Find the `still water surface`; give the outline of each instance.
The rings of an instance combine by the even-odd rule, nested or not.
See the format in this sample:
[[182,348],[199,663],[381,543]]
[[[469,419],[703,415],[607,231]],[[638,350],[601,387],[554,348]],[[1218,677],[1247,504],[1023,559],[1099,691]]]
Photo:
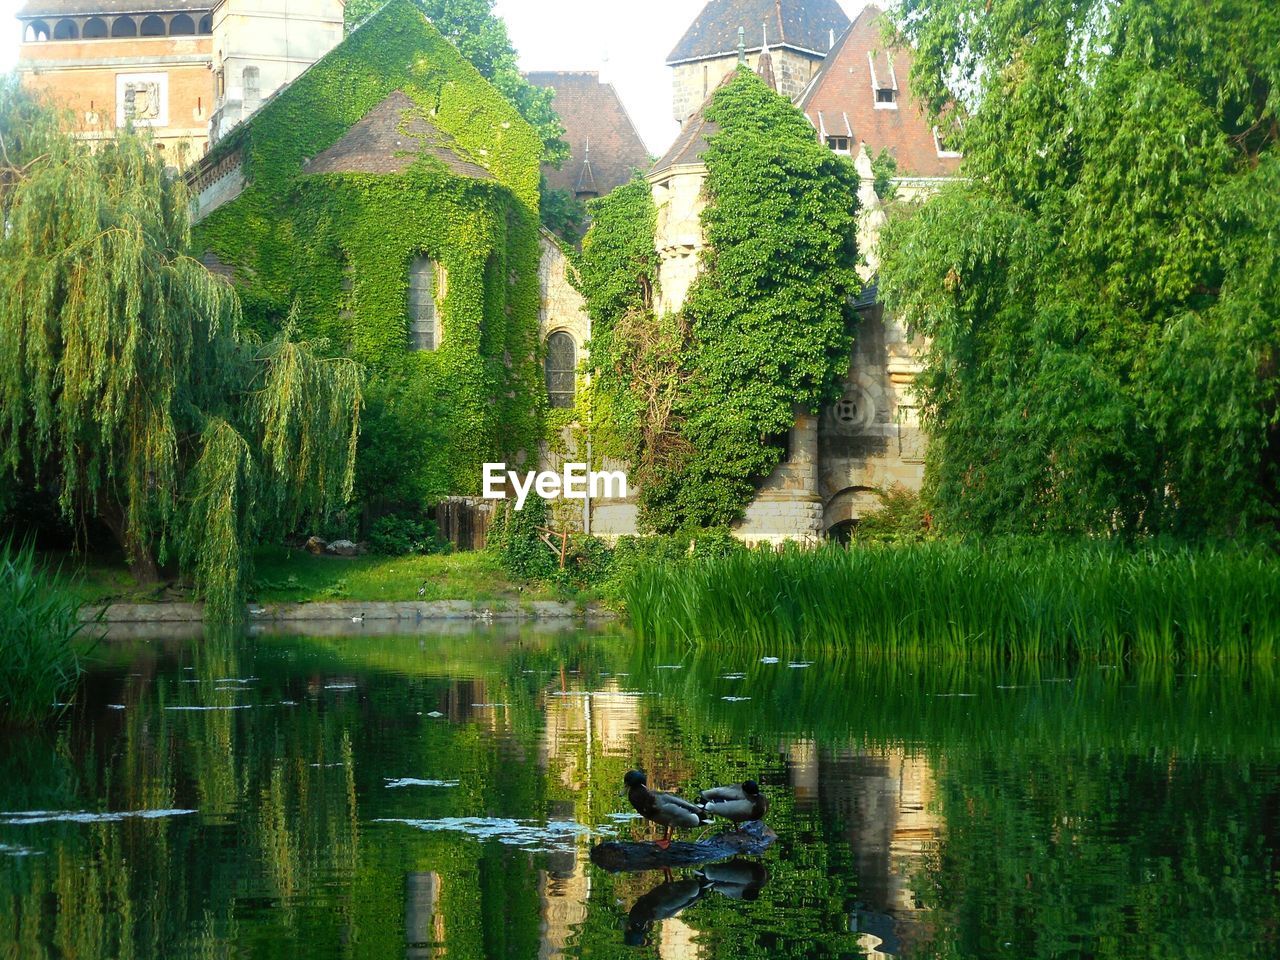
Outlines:
[[[1280,951],[1280,681],[1246,675],[1086,668],[1009,671],[871,665],[816,651],[636,648],[625,636],[472,627],[414,635],[112,641],[96,650],[97,666],[56,732],[0,739],[0,956],[24,958],[318,958],[757,957],[1122,958],[1275,957]],[[587,859],[593,843],[648,836],[621,793],[621,776],[638,764],[656,785],[686,791],[754,776],[768,791],[777,843],[766,855],[695,870],[610,875]]]

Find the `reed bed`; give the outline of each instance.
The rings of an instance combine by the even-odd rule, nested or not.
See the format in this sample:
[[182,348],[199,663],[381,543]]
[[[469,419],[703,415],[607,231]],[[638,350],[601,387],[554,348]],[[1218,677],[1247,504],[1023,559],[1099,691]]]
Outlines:
[[1280,638],[1280,562],[1267,550],[1124,548],[1106,545],[972,544],[961,541],[909,545],[738,552],[725,557],[655,565],[637,570],[623,592],[636,633],[648,640],[729,641],[760,644],[819,643],[874,655],[937,654],[989,662],[1047,659],[1117,663],[1123,660],[1222,663],[1274,660]]
[[82,671],[78,639],[83,627],[78,618],[76,598],[39,565],[31,547],[15,548],[12,543],[0,543],[0,725],[21,726],[39,723],[54,714],[61,703],[68,699]]

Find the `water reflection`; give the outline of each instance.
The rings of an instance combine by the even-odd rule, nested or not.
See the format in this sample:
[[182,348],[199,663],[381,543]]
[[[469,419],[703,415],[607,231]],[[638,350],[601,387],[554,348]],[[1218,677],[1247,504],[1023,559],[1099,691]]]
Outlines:
[[[1264,674],[1187,677],[1156,671],[1000,672],[879,666],[806,651],[641,650],[622,637],[491,627],[409,635],[112,640],[61,727],[45,736],[0,739],[0,957],[288,957],[625,958],[880,957],[1270,957],[1278,953],[1280,852],[1280,684]],[[711,784],[759,780],[771,800],[768,822],[780,838],[761,858],[738,858],[665,873],[613,874],[594,866],[588,853],[600,840],[642,840],[649,834],[617,786],[632,766],[688,796]]]

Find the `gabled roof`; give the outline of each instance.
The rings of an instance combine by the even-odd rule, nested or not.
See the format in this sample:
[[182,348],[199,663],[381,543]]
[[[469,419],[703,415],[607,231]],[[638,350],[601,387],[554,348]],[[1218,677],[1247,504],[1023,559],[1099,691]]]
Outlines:
[[[706,112],[714,95],[714,91],[691,116],[686,119],[677,138],[664,156],[653,166],[648,175],[651,180],[677,167],[699,164],[703,155],[709,147],[709,138],[720,130],[720,125],[706,118]],[[729,82],[737,75],[735,71],[730,71],[716,90]]]
[[749,52],[761,50],[766,38],[770,46],[794,48],[824,56],[830,48],[832,35],[838,36],[849,26],[849,19],[837,0],[710,0],[666,59],[668,65],[737,54],[740,28],[744,28]]
[[402,172],[423,156],[433,157],[458,176],[487,180],[495,179],[487,169],[461,155],[454,139],[441,131],[427,119],[423,110],[401,90],[388,96],[348,130],[342,139],[303,165],[303,174],[340,173],[396,174]]
[[206,13],[211,11],[216,0],[28,0],[16,16],[22,19],[37,17],[75,16],[102,14],[113,16],[136,13],[160,13],[169,12]]
[[[881,31],[882,9],[867,5],[840,38],[797,104],[821,135],[850,136],[855,144],[864,143],[872,157],[885,148],[897,159],[899,175],[909,177],[945,177],[956,175],[961,161],[955,156],[941,156],[933,132],[933,127],[920,103],[912,95],[908,81],[913,59],[910,49],[885,47]],[[896,86],[896,109],[876,108],[875,86]]]
[[636,170],[643,170],[649,165],[649,153],[619,95],[611,84],[601,82],[599,73],[592,71],[541,71],[526,74],[528,81],[535,86],[551,88],[556,93],[552,105],[560,117],[570,149],[570,156],[559,170],[544,165],[543,173],[551,187],[571,192],[607,194],[618,186],[628,182]]

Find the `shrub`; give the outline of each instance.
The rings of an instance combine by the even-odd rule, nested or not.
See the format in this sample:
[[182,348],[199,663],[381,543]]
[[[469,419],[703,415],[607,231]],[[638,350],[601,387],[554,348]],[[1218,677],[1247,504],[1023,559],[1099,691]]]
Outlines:
[[859,521],[854,534],[855,541],[876,543],[919,542],[929,538],[931,524],[931,515],[920,493],[898,484],[886,490],[877,491],[876,495],[881,501],[881,508],[870,513]]
[[387,514],[373,521],[368,538],[369,550],[376,554],[396,556],[436,553],[438,548],[437,526],[434,521],[424,517],[399,514]]
[[41,569],[30,546],[18,549],[10,543],[0,545],[0,639],[0,724],[28,725],[40,722],[53,712],[55,703],[65,701],[81,674],[80,656],[75,642],[83,627],[78,618],[78,603],[51,575]]

